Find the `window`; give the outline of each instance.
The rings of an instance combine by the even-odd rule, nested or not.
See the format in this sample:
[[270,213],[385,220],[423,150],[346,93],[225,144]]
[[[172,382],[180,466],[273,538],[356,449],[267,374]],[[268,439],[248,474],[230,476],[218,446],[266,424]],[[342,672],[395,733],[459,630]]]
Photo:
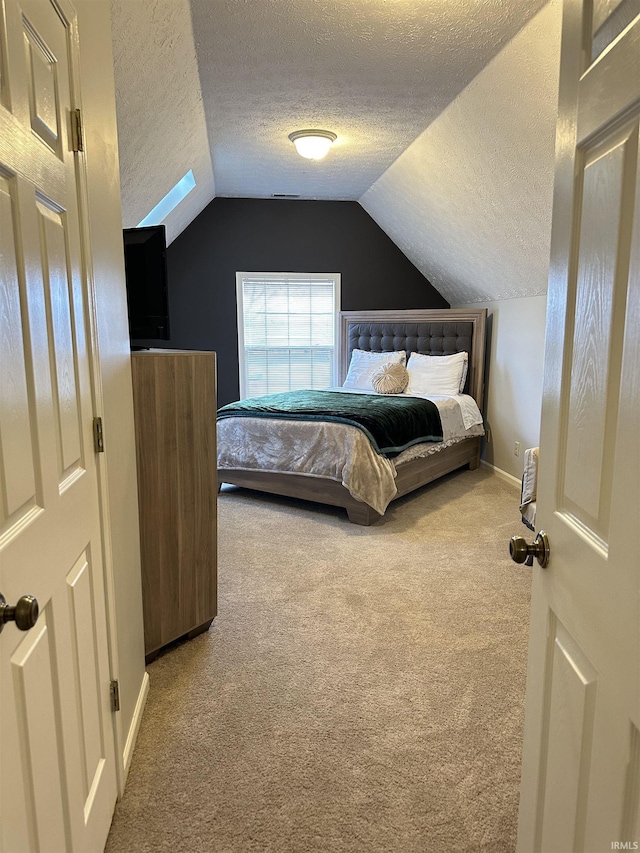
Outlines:
[[336,383],[336,333],[340,278],[338,274],[248,273],[237,273],[238,333],[239,341],[240,398],[306,388],[319,389],[328,387]]
[[137,227],[141,227],[162,224],[171,211],[189,194],[196,184],[192,170],[189,170],[181,180],[176,184],[138,225]]

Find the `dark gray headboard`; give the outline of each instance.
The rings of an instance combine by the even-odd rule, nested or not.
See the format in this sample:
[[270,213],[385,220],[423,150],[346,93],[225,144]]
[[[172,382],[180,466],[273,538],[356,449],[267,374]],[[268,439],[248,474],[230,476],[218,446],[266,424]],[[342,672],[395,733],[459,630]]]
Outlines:
[[356,348],[372,352],[406,351],[408,358],[410,351],[431,355],[447,355],[463,351],[469,353],[469,367],[465,392],[471,394],[482,410],[484,383],[484,365],[486,309],[459,310],[455,309],[424,310],[407,311],[381,311],[341,312],[340,319],[341,329],[340,382],[344,381],[352,350]]

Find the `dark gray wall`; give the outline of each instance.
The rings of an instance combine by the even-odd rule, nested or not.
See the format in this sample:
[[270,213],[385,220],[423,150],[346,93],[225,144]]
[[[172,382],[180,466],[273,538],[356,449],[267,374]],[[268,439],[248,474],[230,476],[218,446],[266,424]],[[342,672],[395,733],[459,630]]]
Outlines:
[[337,272],[341,274],[341,310],[438,308],[450,306],[377,225],[357,202],[273,200],[216,198],[169,247],[167,255],[169,282],[171,341],[167,345],[173,348],[216,350],[218,354],[218,403],[222,405],[239,397],[237,347],[236,272]]

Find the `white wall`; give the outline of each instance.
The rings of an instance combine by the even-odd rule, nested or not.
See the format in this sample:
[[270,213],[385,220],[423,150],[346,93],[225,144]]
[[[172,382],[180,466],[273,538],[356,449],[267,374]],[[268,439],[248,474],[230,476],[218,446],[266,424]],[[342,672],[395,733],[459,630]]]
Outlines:
[[[488,311],[488,372],[485,378],[485,422],[490,431],[490,441],[485,444],[482,457],[485,462],[520,479],[522,475],[524,450],[539,445],[546,311],[546,295],[459,306],[471,308],[486,307]],[[514,456],[515,441],[520,442],[520,457]]]
[[120,793],[124,783],[125,770],[130,759],[148,682],[145,671],[136,465],[129,341],[122,241],[118,159],[109,0],[82,0],[77,3],[81,57],[81,77],[86,136],[85,145],[95,291],[103,417],[105,433],[105,452],[99,459],[101,479],[106,488],[104,511],[109,521],[106,536],[108,585],[111,659],[111,676],[119,679],[121,710],[116,716]]

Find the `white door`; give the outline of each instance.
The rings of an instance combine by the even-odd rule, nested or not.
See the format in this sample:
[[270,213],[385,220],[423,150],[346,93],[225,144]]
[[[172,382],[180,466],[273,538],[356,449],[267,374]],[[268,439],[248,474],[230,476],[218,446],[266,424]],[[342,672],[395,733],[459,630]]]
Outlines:
[[636,0],[564,0],[559,111],[540,456],[538,520],[550,539],[550,560],[546,570],[534,563],[533,591],[518,846],[520,852],[566,853],[640,848],[640,521],[640,188],[639,184],[640,48],[640,8]]
[[35,595],[41,611],[31,630],[19,631],[15,622],[6,622],[0,635],[0,849],[5,853],[103,850],[116,797],[116,786],[97,478],[92,433],[92,396],[85,269],[90,261],[78,213],[82,156],[72,152],[71,110],[79,105],[77,30],[72,6],[65,0],[0,0],[0,591],[11,606],[24,594]]

